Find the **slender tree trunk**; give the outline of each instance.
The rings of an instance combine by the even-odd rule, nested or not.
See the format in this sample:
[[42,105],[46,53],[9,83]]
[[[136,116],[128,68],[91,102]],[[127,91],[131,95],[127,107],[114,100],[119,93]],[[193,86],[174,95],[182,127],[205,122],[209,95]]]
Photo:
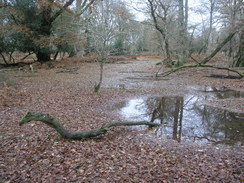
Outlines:
[[224,45],[230,41],[236,33],[236,31],[232,33],[227,36],[217,47],[210,55],[205,58],[204,59],[201,63],[201,64],[205,64],[210,60],[222,49]]
[[9,53],[9,61],[13,63],[14,64],[15,64],[15,60],[13,56],[12,56],[14,52],[15,51],[13,51]]
[[212,38],[213,22],[213,16],[215,5],[215,0],[209,0],[210,4],[210,8],[209,15],[210,16],[209,21],[209,30],[207,31],[207,35],[205,39],[204,44],[200,49],[198,53],[199,54],[209,52],[211,52],[211,50],[210,46],[212,42]]
[[8,65],[8,63],[4,55],[2,54],[4,53],[0,53],[0,54],[2,57],[5,64]]
[[171,57],[170,50],[169,41],[167,37],[165,37],[165,45],[166,55],[166,59],[169,63],[171,61]]
[[185,39],[186,44],[185,44],[186,46],[185,47],[186,57],[189,57],[190,53],[190,39],[188,37],[188,19],[189,15],[188,13],[189,11],[188,0],[185,0],[185,12],[184,17],[185,15],[184,19],[185,17],[184,21],[184,25],[185,35],[186,41]]
[[[165,43],[166,60],[168,62],[172,61],[171,60],[171,56],[170,51],[169,41],[167,37],[166,32],[163,27],[160,26],[157,19],[156,14],[156,7],[154,7],[153,0],[148,0],[151,15],[153,19],[154,24],[154,28],[155,27],[157,31],[159,31],[163,38]],[[165,16],[164,19],[166,19],[166,15],[163,16]]]
[[179,65],[181,65],[185,62],[186,52],[186,44],[185,46],[186,40],[186,28],[185,24],[184,9],[184,1],[182,0],[178,0],[179,6],[178,15],[179,13],[178,17],[179,25],[179,44],[180,42],[179,47],[180,45],[179,50],[179,60],[178,58]]
[[215,0],[210,0],[210,15],[209,28],[208,35],[206,41],[206,47],[207,51],[210,51],[211,50],[210,46],[212,43],[213,35],[212,37],[213,23],[213,16],[215,5]]
[[184,22],[185,26],[185,30],[187,31],[188,25],[188,13],[189,9],[188,4],[188,0],[185,0],[185,18],[184,16],[185,20],[185,24]]
[[101,61],[99,61],[100,69],[99,83],[96,85],[95,84],[94,92],[97,93],[98,93],[101,87],[103,79],[103,67],[104,65],[103,60]]
[[55,61],[56,60],[59,53],[59,51],[56,51],[56,52],[53,59]]
[[244,67],[244,30],[242,30],[241,33],[240,38],[239,51],[238,51],[236,64],[233,66],[240,67]]
[[[237,15],[236,17],[238,11],[237,4],[237,0],[233,0],[233,5],[231,6],[232,10],[231,8],[231,13],[230,32],[233,32],[235,27],[236,27],[237,17]],[[231,41],[230,39],[229,48],[229,57],[233,57],[232,58],[238,53],[234,50],[237,50],[235,46],[237,41],[238,40],[233,39]]]

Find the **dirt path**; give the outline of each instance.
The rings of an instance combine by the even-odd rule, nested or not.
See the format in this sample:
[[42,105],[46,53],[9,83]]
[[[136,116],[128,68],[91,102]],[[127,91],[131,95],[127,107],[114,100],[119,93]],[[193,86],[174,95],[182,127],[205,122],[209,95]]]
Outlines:
[[[53,69],[40,69],[37,73],[23,72],[5,72],[4,76],[7,84],[12,86],[8,89],[4,103],[0,107],[0,141],[0,182],[239,182],[243,181],[244,158],[243,146],[221,146],[186,144],[179,144],[172,140],[152,138],[152,134],[125,128],[117,128],[100,138],[86,141],[71,141],[60,139],[53,130],[38,122],[19,127],[18,122],[27,111],[47,112],[60,119],[64,126],[72,130],[85,130],[101,126],[109,121],[117,121],[122,117],[115,113],[111,113],[108,106],[135,96],[165,95],[182,95],[189,91],[189,86],[211,86],[233,88],[244,91],[244,80],[215,78],[207,77],[216,72],[211,69],[195,69],[185,70],[154,81],[151,76],[157,71],[156,62],[136,61],[138,62],[124,62],[105,65],[105,75],[102,90],[98,95],[92,92],[99,75],[99,69],[96,63],[70,63],[58,62]],[[243,111],[243,99],[238,99],[230,106],[232,110]],[[64,68],[79,68],[73,73],[56,73]],[[224,101],[214,104],[220,107]],[[217,71],[222,75],[227,72]]]

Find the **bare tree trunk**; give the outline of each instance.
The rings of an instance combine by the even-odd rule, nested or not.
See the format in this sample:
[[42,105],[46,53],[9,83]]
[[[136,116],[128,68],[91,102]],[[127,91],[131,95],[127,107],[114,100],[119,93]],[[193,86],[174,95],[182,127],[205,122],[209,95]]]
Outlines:
[[59,53],[59,51],[56,51],[56,52],[53,59],[55,61],[56,60]]
[[179,50],[179,57],[178,61],[179,63],[177,64],[181,65],[185,62],[186,54],[186,45],[185,45],[187,37],[186,39],[186,29],[184,11],[184,1],[182,0],[178,0],[179,6],[178,14],[179,32],[179,41],[180,45]]
[[237,56],[236,62],[234,66],[239,67],[244,67],[244,28],[241,32],[240,38],[239,49]]
[[209,28],[207,32],[207,35],[205,39],[204,44],[199,51],[198,54],[209,52],[211,51],[210,45],[212,42],[212,40],[213,36],[212,38],[213,22],[213,15],[215,8],[215,0],[209,0],[210,4],[209,17],[210,17],[209,20]]
[[188,10],[189,12],[188,0],[185,0],[185,18],[184,16],[185,20],[185,24],[184,22],[185,26],[185,30],[187,30],[188,26]]
[[[230,7],[231,5],[230,25],[230,32],[233,32],[235,27],[236,27],[236,23],[237,19],[236,15],[238,10],[236,9],[238,9],[237,6],[237,1],[235,0],[233,0],[233,5],[231,1],[230,3],[231,3]],[[235,44],[236,46],[236,41],[237,40],[233,39],[231,41],[230,39],[229,46],[228,56],[231,58],[232,58],[238,53],[234,51],[236,50]]]
[[[236,33],[236,31],[232,33],[224,39],[210,55],[205,58],[200,62],[197,63],[199,64],[190,65],[186,65],[172,69],[172,70],[164,72],[165,73],[159,74],[163,77],[167,76],[182,69],[187,68],[202,67],[206,67],[213,68],[221,70],[225,70],[236,73],[237,74],[242,78],[244,77],[244,73],[240,72],[236,70],[225,67],[218,67],[210,65],[206,65],[206,63],[210,61],[223,47],[223,46],[231,40]],[[243,55],[242,58],[241,63],[243,63]],[[157,75],[158,77],[158,72]]]
[[231,33],[230,32],[229,36],[224,39],[216,48],[210,55],[203,59],[204,60],[200,63],[205,64],[210,60],[222,49],[224,45],[230,41],[236,33],[236,31]]
[[100,69],[99,83],[95,85],[94,90],[95,93],[98,93],[101,87],[103,79],[103,68],[104,64],[103,61],[99,61]]
[[210,15],[209,28],[208,35],[206,41],[206,47],[207,51],[210,51],[211,50],[210,45],[211,44],[212,44],[213,35],[212,37],[213,28],[213,15],[215,7],[215,0],[210,0]]
[[4,53],[0,53],[0,54],[2,57],[5,64],[8,65],[8,63],[4,55],[2,54]]
[[184,23],[185,29],[184,27],[185,31],[185,35],[186,41],[185,39],[186,43],[185,45],[186,49],[185,51],[186,53],[186,57],[189,57],[190,51],[190,39],[188,37],[188,19],[189,15],[188,17],[189,13],[188,13],[189,11],[188,0],[185,0],[185,12],[184,17],[185,15],[184,19],[185,17]]
[[[150,12],[153,19],[154,25],[157,31],[159,31],[162,36],[165,43],[166,60],[168,62],[172,61],[171,60],[171,56],[170,51],[169,41],[165,30],[160,26],[156,17],[156,7],[154,7],[153,0],[148,0],[150,8]],[[165,15],[164,14],[164,19],[166,19]]]

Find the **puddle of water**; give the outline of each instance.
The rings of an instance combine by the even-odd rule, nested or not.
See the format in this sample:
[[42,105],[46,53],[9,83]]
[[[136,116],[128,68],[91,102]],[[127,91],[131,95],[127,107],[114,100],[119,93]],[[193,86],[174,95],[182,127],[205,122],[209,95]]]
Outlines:
[[208,98],[206,98],[207,100],[214,99],[219,99],[236,98],[244,98],[244,92],[242,91],[238,91],[234,90],[224,87],[219,87],[201,86],[190,86],[188,89],[191,91],[196,92],[196,94],[202,94]]
[[[199,88],[194,91],[194,94],[188,94],[184,96],[151,97],[147,98],[137,98],[121,103],[116,106],[120,113],[126,120],[137,121],[149,121],[161,124],[159,128],[154,129],[154,133],[159,136],[162,136],[176,140],[179,142],[211,143],[219,143],[233,145],[237,143],[242,145],[244,141],[244,114],[237,114],[220,109],[199,104],[201,100],[206,100],[232,98],[241,98],[244,96],[244,92],[242,92],[231,90],[221,90],[217,88],[207,88],[207,90],[199,90]],[[146,129],[146,127],[134,127],[138,129]]]

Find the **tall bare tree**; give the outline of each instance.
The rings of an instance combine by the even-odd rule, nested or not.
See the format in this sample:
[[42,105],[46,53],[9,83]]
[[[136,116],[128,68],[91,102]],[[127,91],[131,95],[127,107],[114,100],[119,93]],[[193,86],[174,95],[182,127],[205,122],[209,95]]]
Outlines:
[[151,17],[152,17],[153,23],[156,29],[161,35],[163,39],[165,49],[166,57],[165,61],[166,63],[171,62],[171,55],[169,39],[168,31],[167,29],[168,13],[172,4],[168,1],[164,2],[166,1],[158,0],[160,1],[147,0],[148,3],[147,3]]
[[212,51],[211,50],[211,48],[210,44],[211,46],[213,39],[213,29],[214,19],[214,15],[216,11],[216,5],[215,1],[217,0],[209,0],[206,2],[202,2],[202,6],[205,8],[209,15],[208,26],[206,31],[206,35],[205,36],[203,45],[199,51],[199,54],[204,53]]
[[179,29],[179,39],[178,37],[180,45],[178,57],[179,57],[178,62],[181,63],[180,65],[185,62],[184,61],[186,56],[186,48],[187,44],[186,46],[187,38],[187,28],[185,20],[184,7],[184,0],[178,0],[178,4],[179,8],[178,13]]

